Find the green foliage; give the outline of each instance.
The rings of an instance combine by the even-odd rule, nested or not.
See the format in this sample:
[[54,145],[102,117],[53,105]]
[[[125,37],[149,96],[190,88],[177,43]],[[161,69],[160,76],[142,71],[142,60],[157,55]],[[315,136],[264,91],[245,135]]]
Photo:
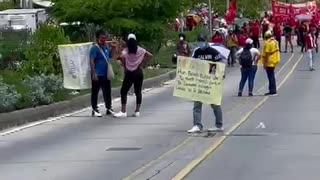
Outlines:
[[53,8],[53,14],[56,19],[61,22],[74,22],[79,21],[85,24],[92,23],[104,27],[114,35],[120,37],[126,37],[128,33],[134,32],[140,42],[148,42],[152,41],[157,42],[154,49],[159,49],[159,45],[165,42],[166,32],[168,25],[168,23],[178,16],[180,12],[184,10],[190,4],[189,0],[181,0],[177,1],[167,0],[106,0],[103,1],[99,0],[75,0],[71,1],[59,0],[54,0],[55,4]]
[[6,0],[5,1],[0,3],[0,11],[4,11],[3,10],[16,8],[16,5],[15,5],[13,0],[6,1]]
[[21,96],[16,90],[14,87],[14,86],[9,85],[5,83],[4,83],[2,78],[0,78],[0,113],[3,112],[11,111],[15,109],[15,104],[17,103]]
[[36,75],[45,74],[47,75],[54,74],[58,75],[62,73],[62,69],[58,51],[58,45],[65,44],[69,44],[70,42],[69,38],[65,34],[62,28],[56,27],[54,26],[42,25],[36,33],[31,36],[30,45],[27,49],[25,53],[27,61],[23,67],[22,72],[27,75]]
[[[31,31],[27,30],[22,30],[4,29],[0,29],[0,53],[2,57],[0,59],[0,69],[4,69],[13,67],[18,63],[26,59],[25,58],[23,51],[24,52],[26,48],[26,44],[28,43],[28,38],[30,37]],[[12,68],[16,70],[18,69],[14,68]]]

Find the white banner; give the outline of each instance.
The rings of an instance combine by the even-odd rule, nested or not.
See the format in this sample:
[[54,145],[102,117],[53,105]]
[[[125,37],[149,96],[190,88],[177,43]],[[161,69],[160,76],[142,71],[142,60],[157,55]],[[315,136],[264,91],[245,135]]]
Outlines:
[[64,80],[64,88],[69,89],[78,90],[83,89],[87,89],[91,88],[91,76],[90,61],[89,56],[90,50],[93,44],[92,42],[88,43],[75,44],[63,45],[58,45],[59,53],[63,70]]

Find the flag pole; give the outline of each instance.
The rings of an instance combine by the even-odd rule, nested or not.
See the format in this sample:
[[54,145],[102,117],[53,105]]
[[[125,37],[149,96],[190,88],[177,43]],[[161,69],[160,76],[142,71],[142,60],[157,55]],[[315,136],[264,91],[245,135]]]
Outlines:
[[212,20],[212,7],[211,0],[208,0],[209,8],[209,28],[210,38],[211,38],[213,34],[212,29],[213,31],[213,29],[212,25],[213,27]]

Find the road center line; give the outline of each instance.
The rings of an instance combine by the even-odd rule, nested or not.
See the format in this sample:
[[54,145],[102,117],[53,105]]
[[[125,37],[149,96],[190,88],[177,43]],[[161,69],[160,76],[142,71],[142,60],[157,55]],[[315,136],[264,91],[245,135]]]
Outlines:
[[[181,180],[183,179],[189,174],[199,165],[208,157],[213,153],[215,152],[215,150],[219,148],[227,138],[227,136],[220,136],[217,141],[210,147],[201,155],[197,158],[192,161],[173,178],[171,179],[174,180]],[[270,97],[266,96],[249,112],[236,124],[226,132],[226,134],[230,134],[232,133],[239,128],[242,124],[246,122],[252,114],[266,102],[269,98]],[[294,65],[290,71],[281,82],[278,87],[278,89],[282,87],[283,83],[284,84],[294,71],[304,56],[302,54],[301,56],[298,60]]]

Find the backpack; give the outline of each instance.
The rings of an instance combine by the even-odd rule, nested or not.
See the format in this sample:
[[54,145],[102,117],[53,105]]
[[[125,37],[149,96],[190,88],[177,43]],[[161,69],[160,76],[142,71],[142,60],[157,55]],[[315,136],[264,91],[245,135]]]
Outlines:
[[240,65],[243,67],[251,67],[253,62],[253,59],[250,49],[244,49],[240,56],[239,61],[240,59]]

